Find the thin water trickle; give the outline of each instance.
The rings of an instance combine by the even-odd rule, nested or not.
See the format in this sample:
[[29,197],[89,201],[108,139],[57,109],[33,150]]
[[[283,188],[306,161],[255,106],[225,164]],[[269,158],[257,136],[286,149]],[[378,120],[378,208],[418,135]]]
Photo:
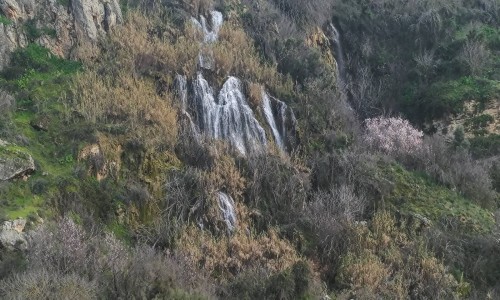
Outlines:
[[218,192],[218,204],[224,220],[226,224],[228,231],[232,233],[235,229],[237,225],[237,218],[235,210],[235,204],[233,199],[228,195],[222,192]]

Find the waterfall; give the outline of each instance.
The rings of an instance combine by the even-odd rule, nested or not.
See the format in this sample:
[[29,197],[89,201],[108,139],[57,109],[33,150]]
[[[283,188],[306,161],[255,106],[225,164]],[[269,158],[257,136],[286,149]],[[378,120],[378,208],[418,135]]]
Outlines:
[[[211,44],[217,41],[220,29],[223,23],[223,15],[219,12],[212,10],[209,21],[203,16],[191,19],[192,23],[199,29],[203,36],[202,47],[198,57],[200,71],[194,79],[188,83],[186,76],[176,75],[175,83],[183,117],[187,120],[195,138],[200,141],[202,134],[215,139],[224,139],[243,155],[264,150],[267,146],[267,141],[265,131],[255,116],[244,95],[242,81],[230,75],[218,93],[212,88],[202,74],[201,70],[213,69],[214,65]],[[290,123],[295,128],[296,122],[295,117],[286,104],[268,95],[263,88],[263,104],[262,109],[265,118],[271,129],[274,139],[281,150],[286,152]]]
[[262,108],[267,122],[273,134],[274,139],[278,147],[283,151],[287,151],[287,142],[290,142],[290,135],[288,131],[294,132],[296,128],[296,119],[294,114],[292,110],[283,102],[277,99],[270,96],[263,90],[262,93]]
[[344,77],[345,65],[343,51],[342,47],[340,34],[337,29],[334,25],[333,23],[330,23],[328,28],[330,32],[332,44],[334,52],[335,60],[336,60],[339,74],[339,76],[342,80]]
[[[195,18],[191,19],[192,23],[200,30],[203,36],[202,44],[208,45],[213,43],[217,41],[220,29],[223,23],[223,17],[221,12],[215,11],[210,12],[211,22],[211,27],[208,21],[204,16],[200,16],[200,22]],[[214,64],[213,53],[209,47],[203,47],[198,56],[198,64],[200,68],[210,70],[214,68]]]
[[222,192],[218,192],[218,205],[221,212],[224,220],[228,229],[228,231],[232,233],[235,229],[237,225],[237,219],[234,206],[235,206],[234,200],[228,195]]
[[191,18],[191,22],[202,31],[203,35],[203,42],[207,44],[217,41],[218,37],[219,31],[223,23],[223,16],[221,12],[215,11],[210,12],[211,21],[211,27],[208,21],[204,16],[200,16],[200,21],[193,17]]
[[197,124],[201,131],[216,139],[225,139],[243,155],[261,149],[266,146],[266,138],[264,130],[256,119],[243,94],[240,80],[234,77],[229,77],[223,86],[216,101],[212,89],[200,72],[193,84],[194,96],[191,100],[193,101],[190,106],[192,108]]
[[281,150],[285,149],[284,145],[283,136],[284,136],[282,132],[278,129],[273,111],[271,105],[271,101],[268,94],[263,90],[262,92],[263,102],[262,100],[263,105],[263,109],[265,117],[270,127],[277,145]]

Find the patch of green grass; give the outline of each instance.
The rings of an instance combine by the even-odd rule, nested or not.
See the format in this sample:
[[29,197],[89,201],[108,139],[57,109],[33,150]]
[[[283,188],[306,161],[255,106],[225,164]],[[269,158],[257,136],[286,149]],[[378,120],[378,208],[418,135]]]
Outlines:
[[[8,183],[8,187],[3,187],[0,196],[3,201],[0,205],[9,218],[25,217],[44,208],[44,201],[57,191],[57,180],[73,177],[76,155],[80,143],[73,141],[75,126],[64,121],[65,109],[61,102],[70,86],[71,78],[81,67],[80,63],[62,59],[54,55],[47,49],[35,44],[31,44],[23,49],[19,49],[13,53],[12,65],[1,73],[0,77],[5,86],[16,98],[16,110],[12,115],[10,120],[17,135],[24,137],[28,142],[24,147],[10,146],[30,154],[35,161],[37,169],[34,175],[25,182],[19,180]],[[46,131],[38,131],[31,125],[39,119],[46,120]]]
[[7,25],[13,24],[12,23],[12,21],[8,18],[5,16],[0,14],[0,24]]
[[492,212],[482,208],[462,196],[456,192],[437,184],[425,175],[407,171],[401,165],[391,164],[382,167],[382,177],[386,180],[392,182],[393,186],[388,198],[389,205],[404,214],[418,214],[427,218],[445,228],[451,230],[456,230],[467,233],[488,233],[494,228],[495,224],[494,218]]

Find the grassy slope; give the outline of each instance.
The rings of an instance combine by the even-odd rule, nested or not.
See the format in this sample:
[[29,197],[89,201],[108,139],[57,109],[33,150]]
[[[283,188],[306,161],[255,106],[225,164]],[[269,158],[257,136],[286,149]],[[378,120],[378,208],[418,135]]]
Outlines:
[[[11,140],[20,135],[27,145],[17,148],[32,155],[37,167],[37,171],[27,182],[17,181],[3,185],[0,190],[6,217],[10,218],[25,217],[40,210],[49,194],[55,190],[55,184],[58,178],[70,177],[74,164],[74,156],[71,150],[75,145],[70,145],[62,133],[66,132],[63,116],[64,110],[60,100],[65,94],[69,88],[69,80],[80,68],[80,64],[55,57],[45,48],[32,44],[25,48],[14,53],[12,66],[3,72],[0,77],[0,82],[6,86],[8,90],[17,94],[17,106],[12,115],[11,131],[7,134]],[[31,124],[42,118],[47,124],[48,132],[35,130]]]
[[495,224],[493,213],[473,203],[456,192],[434,182],[425,175],[407,171],[399,165],[387,165],[382,168],[382,177],[392,182],[393,187],[387,199],[390,207],[399,211],[404,214],[417,214],[429,219],[436,225],[449,230],[456,230],[467,233],[488,233],[494,228]]

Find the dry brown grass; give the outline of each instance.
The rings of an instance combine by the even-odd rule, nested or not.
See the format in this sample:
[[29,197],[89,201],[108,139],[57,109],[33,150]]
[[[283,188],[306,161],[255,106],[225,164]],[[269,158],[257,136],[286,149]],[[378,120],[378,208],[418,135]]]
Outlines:
[[247,93],[250,104],[254,109],[261,106],[262,101],[262,96],[263,98],[262,92],[263,87],[259,84],[253,83],[254,82],[250,82],[246,85],[247,91]]
[[75,78],[74,91],[75,107],[86,119],[94,123],[109,124],[124,126],[127,131],[127,136],[132,139],[136,139],[147,145],[159,145],[164,144],[172,146],[176,142],[177,132],[177,114],[172,105],[172,99],[168,96],[161,97],[156,94],[155,86],[147,80],[135,79],[131,75],[122,74],[117,78],[102,77],[95,71],[91,70]]
[[223,190],[234,197],[241,198],[246,186],[246,182],[245,178],[241,175],[237,167],[233,158],[227,155],[223,155],[214,161],[214,164],[210,171],[206,174],[206,178],[208,182],[207,186],[208,185],[212,186],[212,189],[215,191]]
[[206,14],[212,9],[214,5],[214,1],[212,0],[182,0],[183,3],[186,10],[187,10],[192,14],[190,15],[196,16],[202,14]]
[[347,285],[349,289],[362,298],[366,295],[376,298],[388,298],[401,299],[416,295],[432,298],[446,298],[457,294],[459,284],[450,274],[442,262],[433,256],[432,252],[427,249],[424,241],[417,236],[407,234],[413,230],[413,224],[403,222],[400,228],[389,212],[378,212],[368,225],[354,225],[347,254],[342,259],[341,266],[338,271],[337,281]]
[[266,85],[276,87],[285,87],[291,91],[293,83],[278,73],[276,67],[263,63],[251,40],[243,30],[230,24],[224,24],[220,30],[218,43],[214,45],[213,49],[216,72],[219,76],[224,76],[232,75],[255,82],[265,83]]
[[251,233],[251,225],[249,219],[249,213],[245,205],[237,204],[237,211],[239,220],[236,232],[230,237],[216,237],[208,232],[193,226],[189,227],[182,235],[179,242],[179,250],[186,255],[193,264],[197,265],[222,281],[224,281],[241,272],[255,268],[263,268],[271,272],[280,272],[289,268],[300,259],[291,244],[284,239],[280,238],[274,229],[270,229],[268,232],[258,235]]

